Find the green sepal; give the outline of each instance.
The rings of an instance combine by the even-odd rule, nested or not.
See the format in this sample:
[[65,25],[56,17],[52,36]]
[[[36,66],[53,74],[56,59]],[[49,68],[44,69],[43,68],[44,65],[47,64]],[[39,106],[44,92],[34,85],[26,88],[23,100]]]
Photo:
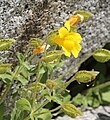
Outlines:
[[77,26],[71,26],[70,29],[71,32],[77,32],[78,28]]
[[6,64],[0,63],[0,74],[2,74],[6,73],[6,72],[11,70],[11,68],[12,64]]
[[14,41],[15,42],[17,41],[15,39],[0,39],[0,51],[4,51],[9,49]]
[[86,11],[80,10],[81,11],[76,11],[75,14],[76,16],[78,14],[83,16],[84,18],[83,22],[84,21],[87,21],[90,17],[95,16],[91,13]]
[[36,48],[39,46],[41,46],[43,42],[43,40],[38,38],[31,38],[30,41],[31,46],[35,47]]
[[46,41],[48,45],[49,44],[51,45],[56,43],[54,43],[54,37],[58,35],[58,30],[53,30],[55,31],[51,31],[47,37]]
[[99,73],[98,71],[91,71],[81,70],[83,71],[78,71],[72,79],[74,79],[78,81],[78,82],[87,83],[93,81]]
[[61,56],[64,52],[60,50],[56,50],[52,51],[49,51],[46,56],[41,58],[42,61],[49,63],[53,63],[57,61],[61,58]]
[[93,55],[94,59],[99,62],[103,63],[108,61],[109,59],[110,61],[110,51],[105,49],[99,49],[95,51],[94,50]]
[[69,116],[73,118],[75,118],[75,117],[83,114],[72,104],[66,103],[68,104],[65,104],[61,105],[63,112]]

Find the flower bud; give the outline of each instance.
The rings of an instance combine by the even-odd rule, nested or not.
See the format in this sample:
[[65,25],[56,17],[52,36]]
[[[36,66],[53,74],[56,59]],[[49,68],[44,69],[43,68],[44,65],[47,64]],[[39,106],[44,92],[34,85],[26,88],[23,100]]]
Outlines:
[[110,61],[110,51],[105,49],[100,49],[96,50],[94,53],[93,51],[93,56],[96,61],[103,63],[108,61],[109,59]]
[[50,89],[52,89],[56,87],[57,87],[57,83],[53,80],[48,79],[46,82],[46,86]]
[[74,118],[79,115],[83,115],[82,114],[73,104],[66,103],[68,104],[64,104],[61,106],[64,113],[73,118]]
[[74,77],[74,79],[78,81],[78,82],[87,83],[93,81],[99,73],[98,71],[89,71],[83,70],[78,72],[77,72]]

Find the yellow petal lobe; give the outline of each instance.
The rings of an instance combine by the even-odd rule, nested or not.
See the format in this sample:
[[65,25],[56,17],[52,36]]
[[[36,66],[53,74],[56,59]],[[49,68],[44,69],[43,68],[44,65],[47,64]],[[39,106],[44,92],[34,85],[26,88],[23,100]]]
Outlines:
[[71,53],[62,46],[62,48],[64,51],[65,56],[70,57],[71,55]]
[[62,38],[67,34],[70,32],[64,27],[63,27],[59,29],[59,36]]
[[64,25],[67,29],[69,32],[70,30],[70,21],[68,21],[70,20],[66,21]]
[[72,53],[76,59],[78,57],[79,53],[80,52],[82,48],[80,44],[75,44],[75,46],[72,50]]

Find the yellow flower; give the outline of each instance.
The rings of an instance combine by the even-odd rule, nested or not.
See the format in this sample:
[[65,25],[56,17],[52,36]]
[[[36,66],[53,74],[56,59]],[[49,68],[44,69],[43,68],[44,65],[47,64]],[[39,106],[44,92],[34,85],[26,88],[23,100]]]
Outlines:
[[72,55],[73,54],[75,58],[77,58],[80,51],[82,47],[81,47],[80,43],[82,39],[82,38],[79,33],[74,32],[70,32],[70,21],[68,21],[70,20],[66,21],[64,26],[66,26],[61,28],[60,28],[58,32],[59,32],[59,35],[55,36],[54,38],[54,42],[60,46],[61,46],[64,51],[65,51],[65,55],[69,57],[70,57],[72,51]]

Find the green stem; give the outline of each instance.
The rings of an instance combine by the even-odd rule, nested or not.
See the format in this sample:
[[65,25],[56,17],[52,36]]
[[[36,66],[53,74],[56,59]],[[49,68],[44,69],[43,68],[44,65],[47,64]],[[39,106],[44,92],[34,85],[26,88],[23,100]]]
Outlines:
[[61,111],[59,111],[55,113],[54,112],[53,116],[57,116],[63,112]]
[[40,68],[40,62],[38,62],[38,67],[36,75],[36,83],[39,82],[40,82],[40,76],[39,72]]
[[41,105],[41,106],[34,111],[34,113],[35,115],[37,111],[42,108],[50,102],[47,100]]
[[8,94],[8,90],[9,91],[12,84],[8,84],[8,85],[4,93],[1,97],[0,100],[0,104],[2,104],[4,100],[5,99],[7,94]]
[[54,109],[50,110],[50,112],[54,112],[60,109],[62,107],[60,106],[59,106]]
[[74,81],[75,81],[74,77],[72,78],[68,81],[66,83],[65,87],[66,89],[68,85]]
[[[33,112],[33,115],[37,114],[38,110],[42,108],[47,104],[50,102],[46,100],[42,105]],[[29,120],[30,118],[30,114],[24,119],[25,120]],[[40,114],[40,113],[39,112],[39,114]]]
[[59,79],[61,79],[66,75],[72,71],[77,67],[79,66],[89,58],[93,55],[92,54],[88,56],[81,61],[77,64],[71,68],[65,73],[60,76],[59,75]]
[[27,45],[27,49],[24,55],[25,59],[26,57],[26,56],[28,53],[30,49],[31,44],[30,43]]
[[46,57],[47,51],[46,50],[47,46],[47,42],[44,50],[44,57]]
[[29,120],[30,118],[30,114],[24,119],[25,120]]
[[[0,100],[0,104],[3,102],[7,95],[14,81],[14,80],[19,73],[20,69],[21,69],[21,65],[20,64],[17,70],[16,70],[13,76],[11,83],[7,85],[7,87],[5,91],[1,97]],[[24,56],[26,57],[27,53],[28,53],[30,48],[30,44],[29,43],[27,50],[28,51],[26,51]]]
[[17,70],[16,70],[14,74],[11,82],[7,87],[5,91],[1,97],[0,100],[0,104],[3,102],[7,95],[14,81],[14,80],[18,74],[21,67],[20,65]]
[[99,85],[98,85],[95,87],[89,89],[89,90],[83,92],[90,93],[88,92],[93,92],[104,88],[110,86],[110,82],[106,82],[104,83],[103,83]]
[[28,58],[28,62],[32,62],[31,61],[36,55],[37,54],[33,54]]
[[50,73],[50,79],[54,78],[53,77],[53,72],[54,74],[53,69]]

